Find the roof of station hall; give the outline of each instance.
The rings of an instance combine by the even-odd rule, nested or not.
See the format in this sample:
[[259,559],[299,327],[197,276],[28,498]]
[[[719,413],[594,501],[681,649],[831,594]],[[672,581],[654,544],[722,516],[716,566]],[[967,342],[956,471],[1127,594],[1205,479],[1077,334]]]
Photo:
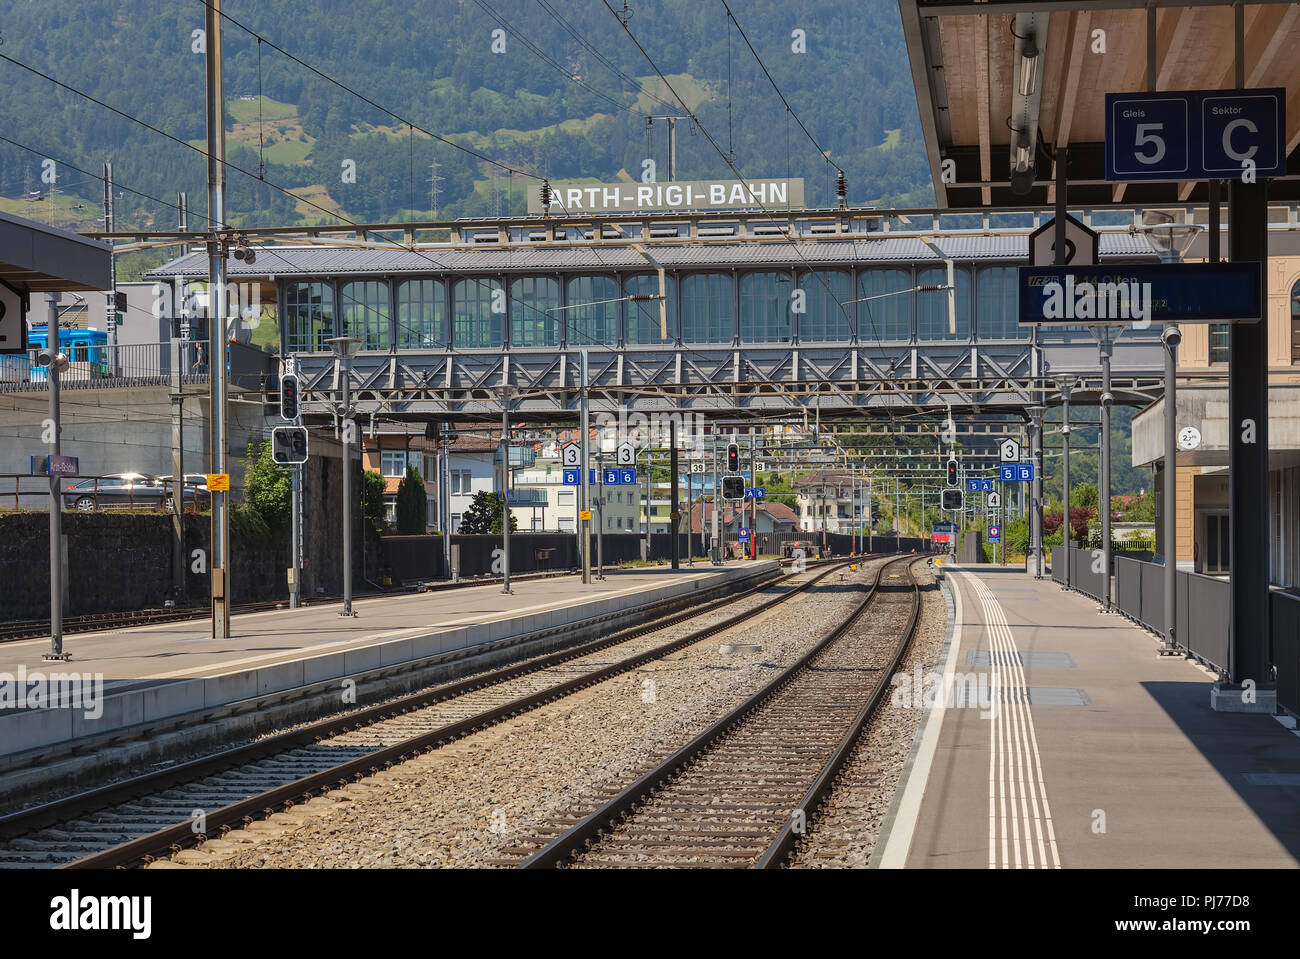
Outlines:
[[[310,246],[257,246],[255,264],[233,258],[227,259],[227,276],[268,277],[292,275],[315,276],[453,273],[501,273],[645,271],[653,269],[650,261],[626,245],[557,244],[533,247],[513,244],[498,247],[394,249]],[[840,239],[719,243],[645,244],[647,251],[667,269],[695,269],[709,267],[742,268],[761,266],[803,267],[827,264],[942,262],[941,258],[916,237],[875,236]],[[934,242],[946,255],[957,261],[1001,261],[1017,266],[1028,261],[1028,238],[1024,235],[980,235],[938,237]],[[1153,258],[1157,255],[1143,234],[1101,233],[1100,254],[1107,258]],[[207,276],[207,253],[193,252],[149,271],[147,278]]]

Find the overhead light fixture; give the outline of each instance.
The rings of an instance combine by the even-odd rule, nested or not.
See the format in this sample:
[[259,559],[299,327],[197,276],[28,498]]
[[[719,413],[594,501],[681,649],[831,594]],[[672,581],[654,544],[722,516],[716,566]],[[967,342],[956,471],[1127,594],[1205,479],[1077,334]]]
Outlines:
[[1030,143],[1025,133],[1021,131],[1016,142],[1015,163],[1015,170],[1022,173],[1028,171],[1032,166],[1032,152]]
[[1037,70],[1040,57],[1040,52],[1034,36],[1030,35],[1024,40],[1021,56],[1018,91],[1021,96],[1030,96],[1037,91]]

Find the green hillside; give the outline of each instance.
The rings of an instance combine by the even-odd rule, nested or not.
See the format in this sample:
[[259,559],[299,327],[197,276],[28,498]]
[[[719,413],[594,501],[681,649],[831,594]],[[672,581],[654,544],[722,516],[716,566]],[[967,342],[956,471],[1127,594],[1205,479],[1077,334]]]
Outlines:
[[[667,123],[647,127],[646,115],[680,115],[671,86],[746,176],[803,176],[810,206],[834,204],[834,169],[798,129],[719,4],[689,0],[636,0],[630,26],[668,80],[661,82],[600,0],[556,4],[539,0],[440,0],[418,5],[405,0],[319,0],[307,6],[290,0],[229,1],[226,13],[329,76],[441,137],[525,171],[564,180],[638,176],[647,157],[666,167]],[[204,57],[192,49],[205,10],[193,0],[0,0],[4,53],[161,130],[152,132],[10,63],[0,62],[8,97],[6,134],[29,149],[0,141],[0,207],[91,230],[102,215],[101,166],[112,160],[118,185],[117,217],[120,227],[172,226],[176,193],[187,191],[192,211],[204,210]],[[405,125],[227,23],[224,31],[228,145],[228,212],[238,225],[331,221],[337,211],[357,221],[521,213],[535,181],[505,172]],[[890,0],[816,0],[793,7],[777,0],[753,0],[735,13],[795,110],[848,177],[850,203],[928,202],[932,196],[896,5]],[[732,175],[704,135],[679,123],[678,176],[695,180]],[[44,158],[59,160],[54,202],[42,177]]]

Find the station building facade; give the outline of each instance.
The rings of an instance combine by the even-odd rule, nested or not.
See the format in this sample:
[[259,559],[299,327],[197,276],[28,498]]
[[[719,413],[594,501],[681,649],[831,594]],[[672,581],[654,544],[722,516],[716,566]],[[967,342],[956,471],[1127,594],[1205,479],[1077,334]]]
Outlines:
[[[1192,426],[1201,434],[1198,446],[1177,451],[1176,561],[1180,569],[1213,575],[1229,575],[1230,541],[1228,443],[1229,434],[1227,376],[1230,361],[1228,325],[1183,325],[1178,368],[1177,421],[1179,429]],[[1269,464],[1270,584],[1287,589],[1300,588],[1300,255],[1272,255],[1266,264],[1269,361]],[[1162,502],[1164,441],[1164,402],[1161,398],[1133,418],[1133,465],[1154,468],[1157,510]],[[1163,522],[1156,516],[1157,552],[1163,553]]]

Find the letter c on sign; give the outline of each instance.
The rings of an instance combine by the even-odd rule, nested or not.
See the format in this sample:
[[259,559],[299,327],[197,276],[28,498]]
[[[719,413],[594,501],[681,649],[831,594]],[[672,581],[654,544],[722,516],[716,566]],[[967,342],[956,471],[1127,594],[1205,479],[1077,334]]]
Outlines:
[[1232,145],[1232,136],[1237,128],[1244,128],[1254,135],[1258,133],[1258,126],[1251,121],[1246,119],[1237,119],[1230,122],[1224,129],[1222,138],[1223,148],[1227,156],[1234,161],[1239,162],[1252,158],[1257,152],[1259,146],[1253,145],[1244,152],[1237,152]]

